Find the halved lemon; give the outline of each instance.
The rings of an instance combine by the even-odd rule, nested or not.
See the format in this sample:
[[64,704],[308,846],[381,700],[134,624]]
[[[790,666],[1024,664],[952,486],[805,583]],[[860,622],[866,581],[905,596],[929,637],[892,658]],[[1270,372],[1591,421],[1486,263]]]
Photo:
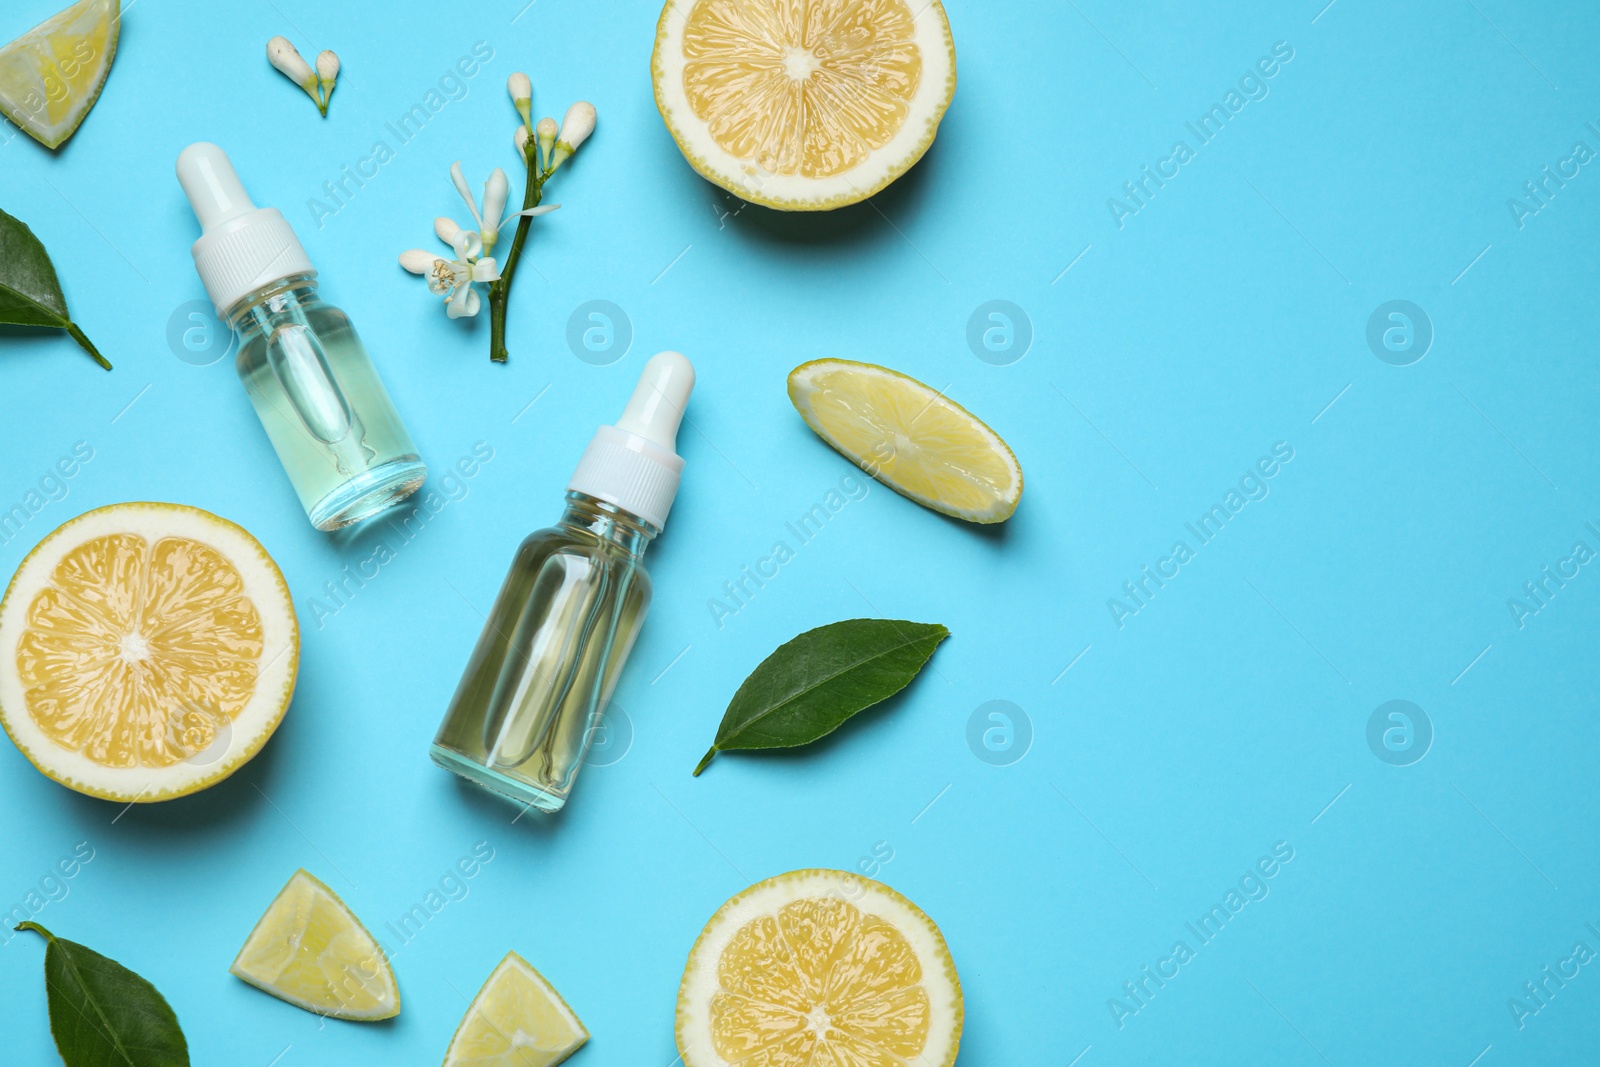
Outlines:
[[667,0],[659,22],[652,69],[657,106],[685,157],[702,176],[746,200],[781,210],[827,210],[858,202],[879,192],[920,160],[933,141],[956,88],[956,59],[948,18],[939,0]]
[[120,0],[81,0],[0,49],[0,113],[46,147],[55,149],[72,136],[96,102],[104,86],[116,52],[120,29]]
[[232,974],[274,996],[316,1014],[367,1022],[391,1018],[400,1012],[400,995],[390,965],[378,943],[337,895],[316,877],[298,869],[257,923],[229,969]]
[[788,375],[788,395],[799,413],[818,435],[872,476],[913,501],[947,515],[978,523],[1001,523],[1016,511],[1023,489],[1023,472],[1010,447],[986,424],[936,390],[908,376],[880,366],[838,359],[823,359],[802,364]]
[[714,915],[692,948],[679,992],[676,1016],[676,1042],[685,1067],[950,1067],[956,1060],[964,1016],[962,992],[954,964],[938,927],[912,902],[880,883],[840,870],[799,870],[760,882],[729,900]]
[[444,1067],[551,1067],[562,1062],[589,1040],[589,1032],[555,989],[537,970],[515,952],[509,952],[481,987],[457,1029],[444,1060]]
[[241,527],[195,507],[160,503],[125,503],[96,509],[69,521],[44,538],[20,564],[0,605],[0,723],[23,754],[46,776],[76,791],[110,800],[151,803],[193,793],[228,777],[257,753],[276,729],[292,697],[299,656],[299,628],[284,576],[259,542]]

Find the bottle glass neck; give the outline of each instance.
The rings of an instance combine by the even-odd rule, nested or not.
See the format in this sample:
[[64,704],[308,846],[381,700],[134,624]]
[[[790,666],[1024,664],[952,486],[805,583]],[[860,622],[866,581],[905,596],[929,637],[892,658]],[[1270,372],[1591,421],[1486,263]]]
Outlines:
[[636,515],[577,491],[568,491],[566,495],[566,507],[559,522],[561,526],[583,531],[615,545],[632,555],[639,556],[660,531]]
[[243,331],[252,323],[260,324],[272,316],[294,312],[319,301],[315,271],[278,279],[251,292],[227,309],[226,315],[228,323],[233,329]]

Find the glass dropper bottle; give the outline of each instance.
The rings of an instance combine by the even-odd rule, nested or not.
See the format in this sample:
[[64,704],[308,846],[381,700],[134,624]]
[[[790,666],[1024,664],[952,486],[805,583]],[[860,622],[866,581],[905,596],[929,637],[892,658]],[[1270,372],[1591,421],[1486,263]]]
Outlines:
[[315,270],[290,225],[277,209],[254,206],[225,153],[217,145],[201,142],[185,148],[177,163],[178,178],[204,231],[192,248],[196,267],[219,314],[240,338],[236,368],[257,414],[314,527],[333,531],[374,516],[401,502],[423,484],[427,470],[346,313],[320,299]]
[[696,376],[690,362],[678,352],[663,352],[650,359],[618,423],[600,427],[569,482],[564,510],[556,526],[530,534],[520,545],[430,751],[435,763],[484,787],[550,814],[564,807],[602,715],[650,606],[652,585],[642,559],[647,546],[661,532],[679,486],[684,461],[676,452],[676,435]]

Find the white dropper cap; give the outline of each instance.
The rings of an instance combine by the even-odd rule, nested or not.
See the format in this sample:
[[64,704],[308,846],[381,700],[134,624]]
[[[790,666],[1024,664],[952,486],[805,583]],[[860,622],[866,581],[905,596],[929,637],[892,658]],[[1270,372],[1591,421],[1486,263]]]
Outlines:
[[176,173],[203,231],[192,250],[197,270],[219,315],[225,317],[228,309],[252,291],[295,274],[315,273],[312,265],[289,223],[276,208],[255,208],[225,152],[214,144],[203,142],[190,145],[179,156]]
[[680,353],[669,351],[650,358],[617,425],[601,426],[585,452],[567,488],[609,503],[638,516],[658,530],[664,525],[679,486],[684,461],[676,452],[676,437],[696,376],[691,362]]

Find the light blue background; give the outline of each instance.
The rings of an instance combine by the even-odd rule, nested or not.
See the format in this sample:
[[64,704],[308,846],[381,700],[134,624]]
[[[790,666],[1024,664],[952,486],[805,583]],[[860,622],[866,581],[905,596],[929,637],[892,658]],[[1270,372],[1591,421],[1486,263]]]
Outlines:
[[[137,0],[104,96],[75,139],[54,156],[18,135],[0,148],[0,206],[29,222],[55,256],[74,314],[117,366],[104,374],[61,336],[0,334],[1,504],[10,507],[79,440],[96,456],[0,553],[4,574],[59,521],[115,500],[173,500],[209,508],[252,529],[286,571],[305,638],[295,704],[269,748],[235,778],[197,798],[127,811],[62,790],[0,750],[0,899],[13,904],[81,840],[96,856],[37,920],[135,967],[167,994],[201,1064],[434,1063],[492,965],[515,948],[556,984],[595,1034],[574,1064],[670,1064],[675,990],[692,940],[718,904],[753,880],[805,866],[853,867],[883,842],[894,856],[878,873],[940,923],[959,964],[968,1009],[962,1065],[1573,1063],[1600,1039],[1600,963],[1587,966],[1519,1029],[1506,1002],[1583,941],[1600,950],[1595,701],[1600,572],[1590,564],[1519,630],[1506,602],[1600,525],[1594,421],[1600,179],[1588,165],[1520,228],[1506,202],[1581,141],[1600,151],[1599,18],[1576,3],[1467,0],[1114,4],[1111,0],[950,0],[961,84],[934,151],[875,203],[814,219],[743,209],[688,169],[655,112],[648,75],[657,0],[348,4]],[[669,346],[692,356],[701,375],[682,442],[689,470],[667,533],[650,553],[658,600],[617,695],[636,733],[620,763],[588,769],[567,812],[543,822],[456,783],[425,752],[516,542],[556,517],[565,480],[596,424],[615,418],[645,356]],[[495,456],[350,604],[318,626],[312,599],[393,530],[340,541],[310,529],[226,361],[199,368],[176,358],[165,337],[174,310],[203,296],[187,252],[197,230],[171,173],[179,149],[203,138],[227,147],[258,202],[282,207],[370,347],[436,478],[481,440]],[[874,485],[719,629],[707,604],[850,471],[791,411],[782,384],[791,366],[824,355],[879,361],[945,388],[1011,442],[1028,476],[1020,512],[998,532],[948,522]],[[554,183],[513,300],[510,365],[488,363],[486,324],[449,323],[395,256],[431,244],[430,219],[462,212],[445,172],[515,166],[504,78],[528,70],[541,112],[594,100],[600,132]],[[789,758],[724,758],[690,778],[737,683],[773,648],[804,628],[865,614],[946,623],[955,634],[909,693],[814,751]],[[393,1025],[321,1022],[227,976],[231,956],[295,867],[318,873],[380,934],[480,841],[495,859],[393,959],[406,1006]],[[480,76],[320,229],[305,205],[480,40],[495,50]],[[1120,630],[1106,605],[1281,440],[1295,459]],[[1108,204],[1281,41],[1293,61],[1120,230]],[[0,947],[0,989],[11,1061],[52,1063],[36,938]],[[326,122],[261,56],[271,34],[339,51],[346,69]],[[594,298],[626,308],[636,337],[621,362],[596,368],[567,348],[568,315]],[[1392,767],[1367,747],[1368,716],[1392,698],[1425,708],[1437,736],[1420,763]],[[1368,315],[1392,298],[1424,307],[1436,336],[1420,363],[1392,367],[1366,345]],[[965,342],[969,315],[993,298],[1024,307],[1036,339],[1013,366],[980,362]],[[1020,763],[992,767],[967,747],[968,717],[995,698],[1024,708],[1035,736]],[[1279,841],[1295,858],[1205,947],[1185,930]],[[1119,1028],[1106,1002],[1182,938],[1198,955]],[[52,0],[20,0],[0,15],[0,40],[50,15]]]

